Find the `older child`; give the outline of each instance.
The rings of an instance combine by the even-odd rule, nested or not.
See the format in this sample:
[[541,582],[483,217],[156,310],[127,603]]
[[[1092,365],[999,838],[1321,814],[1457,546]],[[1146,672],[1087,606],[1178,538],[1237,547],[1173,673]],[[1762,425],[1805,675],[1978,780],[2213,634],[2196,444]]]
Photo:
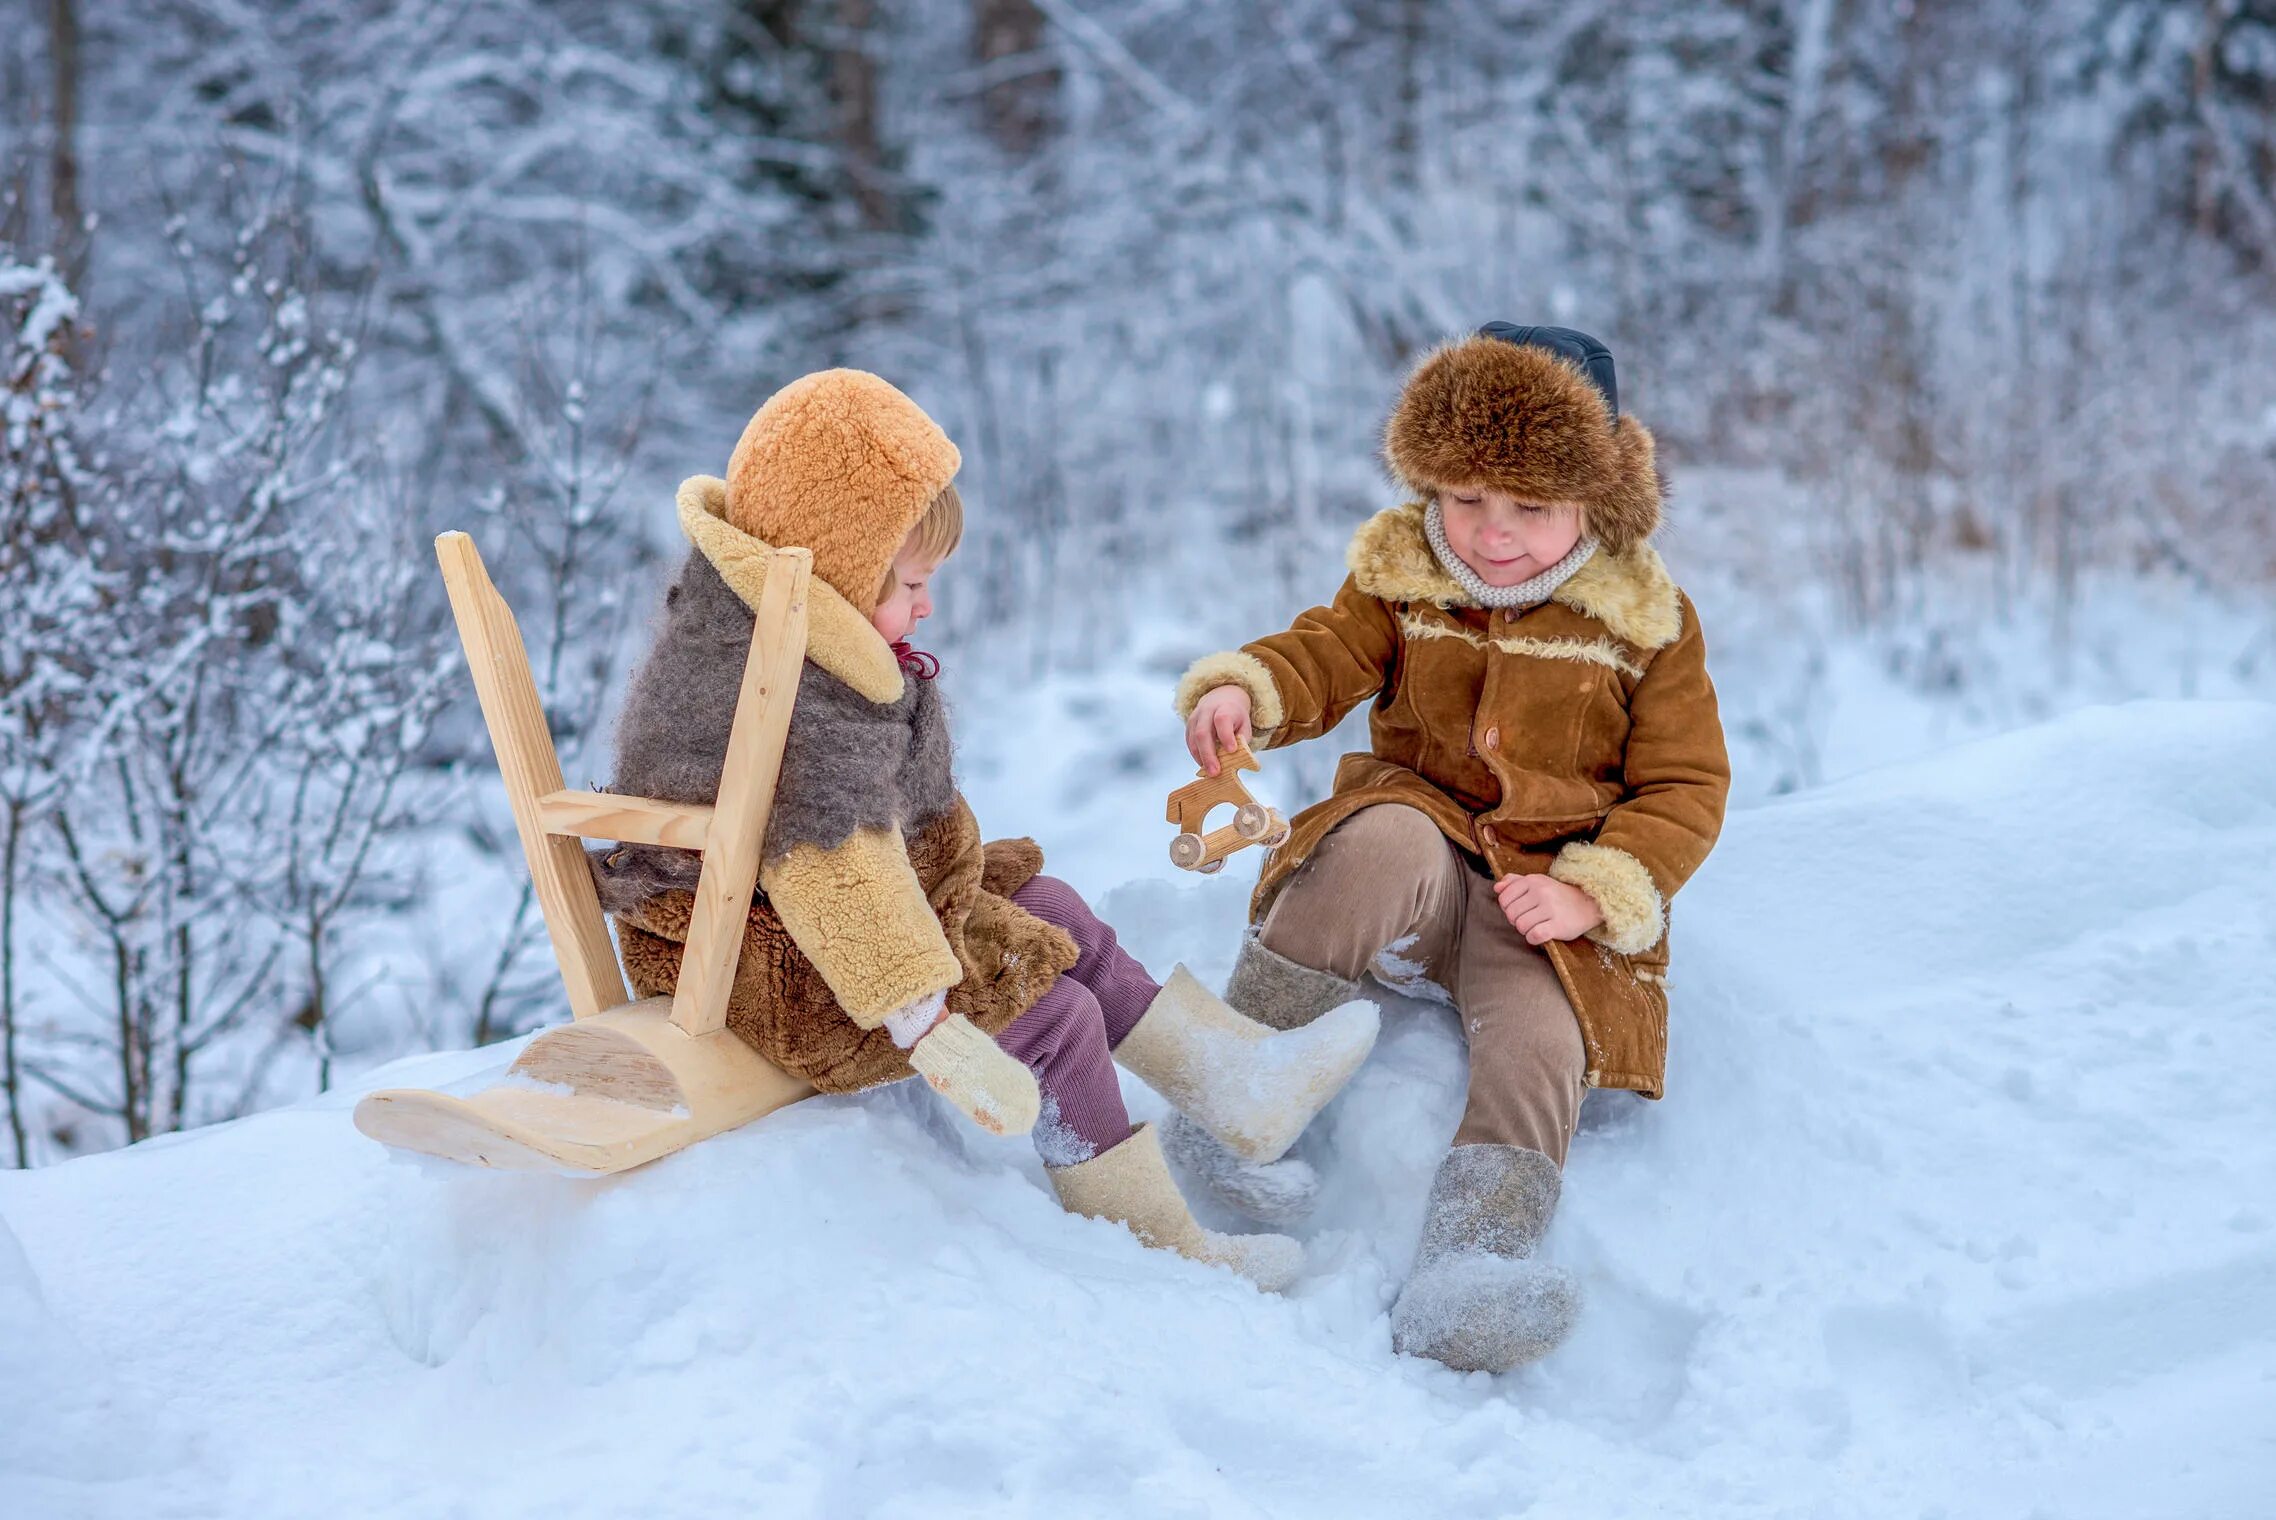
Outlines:
[[[1506,1370],[1554,1348],[1578,1306],[1570,1278],[1529,1259],[1553,1212],[1585,1088],[1602,1085],[1661,1095],[1666,1033],[1666,903],[1703,860],[1718,835],[1729,781],[1725,749],[1697,616],[1650,546],[1662,503],[1651,434],[1619,410],[1611,354],[1584,333],[1496,324],[1428,355],[1409,379],[1386,428],[1387,463],[1416,500],[1375,516],[1352,539],[1347,578],[1331,605],[1306,611],[1288,631],[1195,663],[1177,693],[1190,748],[1204,766],[1252,732],[1269,747],[1322,736],[1359,703],[1372,701],[1370,752],[1344,756],[1330,798],[1303,812],[1263,870],[1228,1000],[1261,1023],[1292,1030],[1349,998],[1361,973],[1421,979],[1456,1005],[1471,1056],[1467,1108],[1432,1187],[1421,1246],[1391,1318],[1395,1347],[1464,1369]],[[1191,1132],[1173,1138],[1231,1202],[1269,1195],[1275,1168],[1250,1166]]]
[[[812,550],[808,643],[729,1010],[728,1027],[770,1059],[828,1093],[858,1090],[919,1073],[976,1122],[998,1134],[1030,1129],[1064,1207],[1123,1223],[1149,1244],[1229,1267],[1274,1290],[1294,1277],[1302,1251],[1286,1236],[1224,1236],[1199,1227],[1170,1178],[1153,1128],[1129,1124],[1110,1052],[1219,1141],[1252,1161],[1275,1159],[1363,1061],[1376,1033],[1373,1008],[1356,1006],[1302,1034],[1272,1032],[1235,1013],[1180,967],[1158,986],[1069,886],[1040,873],[1042,853],[1029,839],[986,844],[951,775],[951,747],[932,657],[911,650],[907,638],[932,608],[931,577],[961,537],[957,449],[916,404],[876,375],[836,369],[794,381],[759,408],[734,451],[726,480],[696,476],[680,488],[679,522],[694,546],[671,589],[652,650],[634,677],[620,721],[615,789],[687,803],[714,800],[771,545]],[[598,855],[593,866],[634,990],[644,997],[673,991],[699,862],[690,852],[633,845]]]

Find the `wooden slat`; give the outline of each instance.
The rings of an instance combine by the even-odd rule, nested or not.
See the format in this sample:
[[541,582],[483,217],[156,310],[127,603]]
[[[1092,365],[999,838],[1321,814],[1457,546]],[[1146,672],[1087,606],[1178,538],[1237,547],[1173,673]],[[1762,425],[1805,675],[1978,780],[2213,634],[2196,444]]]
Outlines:
[[757,882],[762,845],[804,656],[811,554],[803,549],[781,549],[772,554],[758,608],[712,822],[679,971],[672,1019],[687,1034],[701,1036],[722,1029],[741,947],[744,923]]
[[701,850],[705,843],[715,810],[711,805],[669,803],[643,797],[575,790],[556,790],[538,798],[544,826],[550,834]]
[[549,834],[539,799],[563,791],[563,778],[516,623],[488,576],[472,540],[462,532],[446,532],[436,539],[437,556],[544,919],[575,1018],[586,1018],[629,1000],[582,848],[575,839]]

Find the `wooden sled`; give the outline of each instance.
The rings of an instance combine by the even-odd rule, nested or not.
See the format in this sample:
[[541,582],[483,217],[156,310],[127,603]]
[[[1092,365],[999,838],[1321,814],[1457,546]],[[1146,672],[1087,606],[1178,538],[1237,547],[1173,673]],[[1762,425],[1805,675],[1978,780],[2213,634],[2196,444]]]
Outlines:
[[[1278,845],[1288,837],[1289,825],[1278,811],[1258,804],[1248,791],[1237,773],[1260,770],[1247,744],[1221,755],[1219,775],[1212,777],[1201,771],[1198,779],[1169,793],[1166,819],[1180,829],[1170,845],[1171,860],[1180,868],[1211,875],[1223,869],[1225,858],[1250,844]],[[1227,803],[1237,808],[1233,823],[1208,832],[1204,827],[1211,809]]]
[[[566,789],[517,626],[467,534],[450,532],[436,539],[438,559],[574,1020],[537,1035],[500,1080],[474,1093],[395,1089],[372,1092],[356,1105],[353,1121],[362,1132],[392,1147],[481,1166],[601,1175],[627,1170],[762,1116],[811,1093],[808,1084],[772,1065],[725,1028],[726,1012],[804,653],[811,554],[803,549],[775,550],[756,616],[716,805],[698,806]],[[580,841],[586,838],[700,849],[702,865],[674,998],[629,999]]]

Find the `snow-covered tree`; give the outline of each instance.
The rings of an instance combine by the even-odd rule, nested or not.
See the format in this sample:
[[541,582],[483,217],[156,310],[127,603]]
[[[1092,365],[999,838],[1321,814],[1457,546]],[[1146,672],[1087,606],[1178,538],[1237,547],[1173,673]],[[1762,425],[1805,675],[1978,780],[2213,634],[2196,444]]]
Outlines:
[[[7,1073],[19,1126],[29,1079],[71,1108],[52,1128],[98,1121],[131,1139],[238,1110],[258,1095],[263,1065],[245,1053],[289,1031],[327,1077],[342,923],[389,901],[390,846],[410,822],[400,793],[440,699],[445,629],[413,589],[422,553],[376,495],[365,452],[341,425],[356,352],[309,276],[305,230],[290,203],[263,191],[218,241],[176,224],[179,325],[130,377],[115,370],[97,395],[60,357],[77,306],[50,266],[1,263],[11,334],[5,492],[8,645],[0,679],[0,804],[5,806]],[[18,977],[27,882],[41,884],[41,1016],[32,1028]]]
[[0,486],[0,712],[0,942],[0,1074],[15,1165],[29,1160],[22,1042],[28,1007],[20,971],[20,933],[38,842],[32,837],[47,826],[73,783],[99,753],[106,724],[104,694],[83,642],[87,627],[113,592],[84,551],[80,513],[90,475],[75,432],[88,391],[66,356],[79,304],[50,260],[30,263],[0,242]]

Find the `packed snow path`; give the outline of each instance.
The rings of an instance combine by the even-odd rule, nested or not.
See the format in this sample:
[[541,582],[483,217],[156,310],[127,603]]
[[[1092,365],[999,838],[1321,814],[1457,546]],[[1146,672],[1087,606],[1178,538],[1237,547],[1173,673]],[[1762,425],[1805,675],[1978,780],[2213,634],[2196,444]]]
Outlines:
[[[1385,1312],[1411,1251],[1426,1180],[1459,1110],[1463,1060],[1446,1010],[1398,1003],[1375,1061],[1322,1123],[1328,1185],[1305,1281],[1279,1301],[1057,1209],[1023,1143],[984,1141],[909,1090],[804,1104],[615,1182],[484,1175],[392,1161],[348,1125],[353,1094],[0,1182],[0,1513],[12,1516],[1344,1515],[2265,1516],[2276,1448],[2276,707],[2169,703],[2102,709],[1734,815],[1717,856],[1680,902],[1673,1077],[1666,1103],[1593,1095],[1549,1253],[1581,1271],[1593,1297],[1581,1332],[1548,1364],[1499,1381],[1391,1356]],[[1105,907],[1157,973],[1180,955],[1221,978],[1232,952],[1244,889],[1223,878],[1125,887]],[[399,1062],[370,1083],[447,1080],[497,1062],[497,1051]]]

